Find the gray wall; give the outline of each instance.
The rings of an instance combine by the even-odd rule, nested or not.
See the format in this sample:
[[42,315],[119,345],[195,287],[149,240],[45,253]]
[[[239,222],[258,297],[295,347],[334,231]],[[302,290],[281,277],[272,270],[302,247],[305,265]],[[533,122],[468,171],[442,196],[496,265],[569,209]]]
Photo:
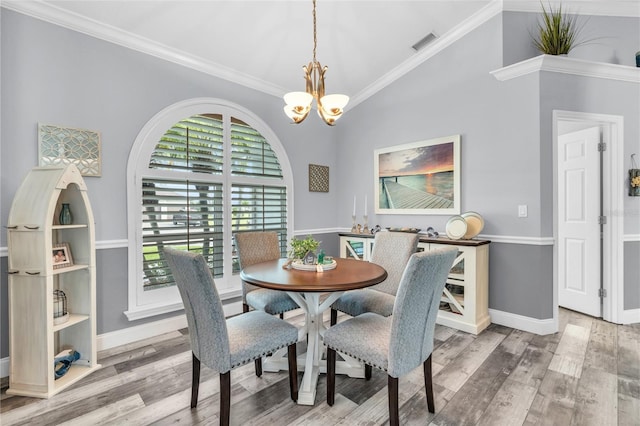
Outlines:
[[[627,17],[588,16],[578,16],[577,21],[583,28],[580,39],[588,42],[573,48],[568,56],[574,58],[600,62],[624,65],[635,67],[635,53],[640,47],[640,26],[637,18]],[[504,12],[503,26],[505,37],[503,41],[503,53],[505,66],[539,55],[531,40],[530,33],[534,33],[539,15],[531,13]]]
[[[462,210],[478,210],[485,218],[485,235],[543,238],[552,236],[551,190],[550,111],[555,108],[625,115],[625,158],[633,152],[640,154],[637,104],[633,107],[624,86],[617,83],[596,83],[594,93],[584,98],[585,81],[564,76],[533,75],[499,83],[489,72],[538,53],[531,50],[526,23],[535,21],[532,14],[506,13],[496,17],[356,107],[333,129],[312,118],[299,126],[289,125],[282,113],[282,100],[268,95],[3,9],[1,16],[1,98],[0,221],[4,225],[16,189],[27,172],[37,164],[37,122],[102,131],[103,177],[86,179],[95,216],[98,241],[127,239],[125,170],[130,147],[143,125],[160,110],[183,99],[206,96],[226,99],[248,108],[270,126],[283,144],[294,171],[295,230],[350,227],[353,196],[358,196],[358,211],[361,215],[364,195],[368,195],[369,225],[443,228],[449,216],[373,215],[373,149],[454,134],[461,134]],[[493,243],[490,250],[490,308],[539,319],[552,317],[552,246]],[[122,312],[127,309],[127,248],[97,250],[98,333],[106,333],[160,318],[128,322]],[[605,51],[631,66],[640,25],[638,19],[593,17],[591,21],[601,33],[615,32],[617,39],[612,45],[584,47],[585,59],[607,61]],[[638,242],[626,242],[625,251],[626,308],[640,307]],[[307,192],[307,166],[311,163],[330,166],[330,193]],[[0,357],[7,357],[6,258],[0,258]],[[640,196],[625,200],[625,234],[640,234]],[[329,255],[338,255],[338,234],[316,235]],[[529,218],[517,218],[518,204],[529,205]],[[6,232],[0,234],[0,247],[6,247]]]
[[[483,234],[534,237],[541,235],[539,187],[540,173],[539,164],[530,160],[539,157],[538,84],[535,78],[524,77],[524,83],[516,85],[497,81],[489,72],[502,67],[502,50],[486,48],[502,44],[501,16],[497,16],[375,95],[349,113],[349,125],[340,127],[341,155],[338,161],[339,181],[352,183],[340,195],[339,223],[349,224],[354,193],[360,200],[366,193],[370,201],[369,212],[373,211],[374,149],[461,133],[461,209],[478,211],[486,218]],[[385,215],[370,216],[370,225],[415,227],[425,229],[430,225],[443,232],[449,215]],[[529,218],[517,218],[518,204],[528,204]]]
[[625,264],[624,277],[625,286],[624,291],[624,309],[636,309],[640,307],[640,242],[626,242],[624,245],[624,260]]
[[[130,148],[140,130],[156,113],[175,102],[198,97],[214,97],[234,102],[251,110],[271,127],[284,146],[291,162],[295,183],[295,225],[297,229],[330,227],[335,225],[336,180],[332,179],[329,186],[335,189],[329,193],[308,193],[308,163],[328,165],[331,172],[335,171],[335,133],[319,120],[310,119],[300,126],[290,125],[282,110],[283,103],[281,99],[63,28],[4,9],[1,16],[2,44],[2,149],[2,209],[0,216],[5,224],[15,191],[26,174],[38,162],[37,123],[42,123],[91,129],[102,133],[102,177],[85,179],[95,218],[97,241],[127,239],[126,210],[126,167]],[[6,232],[0,236],[0,246],[6,247]]]
[[[0,185],[0,223],[6,224],[13,197],[24,176],[38,163],[37,124],[42,123],[90,129],[102,132],[102,176],[85,178],[96,222],[96,239],[100,241],[127,240],[126,166],[130,149],[138,133],[147,121],[162,109],[176,102],[195,97],[211,97],[224,99],[246,107],[271,126],[286,150],[294,173],[295,229],[315,229],[336,227],[336,199],[338,184],[336,177],[335,132],[319,120],[310,119],[300,126],[291,126],[282,112],[283,100],[232,83],[10,11],[2,8],[1,21],[1,132]],[[127,248],[97,251],[98,333],[104,333],[164,318],[158,317],[129,323],[123,313],[127,308]],[[6,257],[0,263],[1,326],[0,357],[8,356]],[[308,163],[330,166],[330,193],[308,192]],[[6,247],[6,231],[0,233],[0,247]]]
[[[461,209],[477,211],[486,218],[483,234],[524,237],[550,237],[550,229],[542,220],[540,193],[539,88],[536,77],[523,77],[518,84],[497,81],[489,72],[502,67],[502,50],[486,46],[502,46],[502,16],[497,16],[383,90],[349,113],[349,125],[339,128],[344,150],[338,164],[340,181],[352,182],[353,192],[344,191],[340,197],[341,204],[348,206],[353,193],[373,195],[373,149],[454,134],[461,134]],[[533,246],[521,244],[494,244],[490,247],[490,308],[540,319],[552,318],[552,246]],[[429,225],[443,232],[449,215],[378,215],[369,222],[383,226],[405,226],[426,229]],[[518,204],[528,204],[529,217],[517,218]],[[349,208],[340,211],[340,223],[349,223]],[[369,161],[362,161],[363,153],[368,153]]]
[[[558,109],[624,116],[624,157],[640,152],[640,131],[638,127],[640,88],[638,84],[544,72],[531,74],[501,83],[488,73],[505,65],[539,55],[531,46],[528,28],[537,19],[534,14],[504,13],[465,37],[383,90],[349,113],[349,125],[339,128],[344,149],[338,165],[340,181],[351,182],[352,192],[344,191],[339,195],[341,204],[347,206],[339,214],[340,223],[349,223],[350,201],[354,195],[366,194],[373,200],[373,149],[453,134],[461,133],[461,174],[462,210],[477,210],[486,218],[483,234],[547,239],[553,236],[552,110]],[[539,319],[551,318],[553,305],[553,247],[493,243],[490,256],[490,308]],[[606,62],[604,50],[619,58],[622,65],[632,65],[640,34],[640,20],[636,18],[610,18],[593,16],[589,21],[589,36],[602,38],[600,44],[581,47],[569,56]],[[370,223],[385,226],[433,227],[442,231],[449,216],[379,215],[370,218]],[[625,234],[640,234],[640,198],[624,197]],[[638,279],[625,280],[625,292],[633,301],[625,300],[626,308],[638,308]],[[626,261],[625,277],[638,277],[638,263]],[[529,217],[517,218],[518,204],[528,204]],[[371,163],[360,161],[368,151]],[[503,45],[503,50],[486,47]],[[626,178],[620,177],[621,190]]]

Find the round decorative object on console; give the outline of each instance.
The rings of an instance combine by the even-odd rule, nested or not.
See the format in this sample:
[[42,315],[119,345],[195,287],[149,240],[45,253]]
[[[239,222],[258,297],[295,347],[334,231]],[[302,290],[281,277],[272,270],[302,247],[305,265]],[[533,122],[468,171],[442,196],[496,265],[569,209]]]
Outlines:
[[477,236],[482,230],[484,226],[484,222],[483,217],[479,214],[472,211],[463,213],[462,216],[467,224],[467,230],[465,234],[462,238],[465,239],[471,239]]
[[461,216],[456,215],[451,217],[448,221],[445,228],[447,236],[451,239],[458,240],[464,237],[467,231],[467,224],[464,218]]

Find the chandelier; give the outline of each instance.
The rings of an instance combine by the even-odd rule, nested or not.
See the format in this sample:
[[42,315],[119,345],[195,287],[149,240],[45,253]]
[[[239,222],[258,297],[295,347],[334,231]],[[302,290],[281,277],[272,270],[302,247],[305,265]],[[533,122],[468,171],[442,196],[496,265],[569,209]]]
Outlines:
[[316,0],[313,0],[313,60],[307,65],[303,67],[306,83],[306,92],[290,92],[284,95],[284,100],[286,104],[284,110],[287,116],[292,119],[294,124],[299,124],[306,118],[310,111],[313,100],[316,99],[318,114],[327,124],[333,126],[340,117],[349,100],[348,96],[340,94],[335,94],[325,95],[325,89],[324,76],[328,68],[325,65],[323,68],[316,58],[317,37],[316,34]]

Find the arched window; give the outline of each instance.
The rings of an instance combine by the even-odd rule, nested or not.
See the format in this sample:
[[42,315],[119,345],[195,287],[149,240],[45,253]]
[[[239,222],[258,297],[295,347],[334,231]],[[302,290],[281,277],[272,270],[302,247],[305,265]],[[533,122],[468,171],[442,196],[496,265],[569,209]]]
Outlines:
[[282,253],[286,253],[287,241],[293,230],[291,208],[292,179],[290,165],[281,145],[271,130],[253,114],[239,106],[217,99],[195,99],[176,104],[160,112],[143,128],[135,142],[128,162],[129,272],[129,308],[126,314],[131,320],[181,309],[182,303],[162,251],[165,246],[202,253],[208,261],[222,299],[241,295],[238,264],[232,239],[233,233],[256,230],[272,230],[279,234]]

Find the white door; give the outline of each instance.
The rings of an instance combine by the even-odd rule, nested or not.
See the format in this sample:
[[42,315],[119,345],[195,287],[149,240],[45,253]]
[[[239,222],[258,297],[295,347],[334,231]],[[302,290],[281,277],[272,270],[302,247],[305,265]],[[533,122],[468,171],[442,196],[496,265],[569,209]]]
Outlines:
[[601,317],[601,303],[599,295],[601,284],[601,228],[599,220],[601,210],[600,165],[600,154],[598,147],[600,140],[600,131],[599,126],[559,136],[558,141],[558,298],[560,306],[597,317]]

